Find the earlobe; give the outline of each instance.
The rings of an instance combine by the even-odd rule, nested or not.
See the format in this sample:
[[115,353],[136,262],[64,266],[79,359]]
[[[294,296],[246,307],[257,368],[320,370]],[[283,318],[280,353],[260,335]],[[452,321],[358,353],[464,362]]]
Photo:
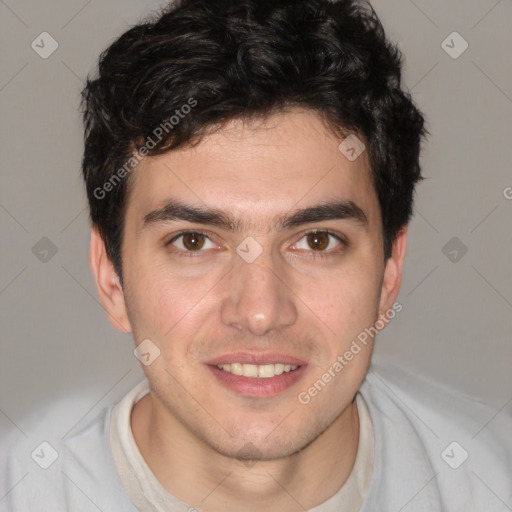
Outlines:
[[393,242],[391,257],[387,260],[384,273],[381,290],[381,294],[379,308],[379,315],[384,314],[391,309],[399,293],[401,285],[403,268],[407,245],[407,237],[408,225],[403,226]]
[[91,231],[91,235],[89,259],[92,272],[94,276],[101,302],[113,327],[122,332],[128,333],[132,331],[130,322],[127,313],[123,290],[118,276],[106,252],[104,243],[97,229],[94,226]]

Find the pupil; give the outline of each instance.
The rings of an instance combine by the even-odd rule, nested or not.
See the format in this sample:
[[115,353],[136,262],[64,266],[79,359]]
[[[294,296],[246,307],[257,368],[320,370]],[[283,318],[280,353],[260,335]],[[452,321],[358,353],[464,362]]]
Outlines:
[[324,234],[312,233],[308,235],[308,242],[311,247],[316,250],[321,250],[325,249],[328,245],[328,237]]
[[198,233],[189,233],[185,235],[184,234],[184,238],[183,242],[186,248],[190,250],[195,250],[199,249],[203,246],[204,242],[204,236]]

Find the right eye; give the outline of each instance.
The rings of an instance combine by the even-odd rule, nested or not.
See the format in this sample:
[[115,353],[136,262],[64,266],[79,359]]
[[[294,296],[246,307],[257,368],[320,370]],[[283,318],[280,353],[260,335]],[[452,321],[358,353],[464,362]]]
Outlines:
[[[201,252],[202,249],[210,249],[216,247],[206,234],[195,231],[184,231],[172,238],[166,245],[172,245],[181,251],[188,252]],[[210,246],[207,246],[209,242]]]

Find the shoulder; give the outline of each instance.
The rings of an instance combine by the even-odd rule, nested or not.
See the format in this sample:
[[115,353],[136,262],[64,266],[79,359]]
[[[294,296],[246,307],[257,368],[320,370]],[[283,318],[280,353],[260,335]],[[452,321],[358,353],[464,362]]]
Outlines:
[[[44,510],[46,512],[69,510],[118,510],[121,503],[121,509],[129,511],[134,510],[122,489],[122,485],[112,458],[109,441],[109,423],[112,404],[102,408],[61,438],[58,434],[51,434],[47,431],[29,435],[12,430],[1,440],[2,454],[0,462],[0,512],[22,511],[27,512]],[[49,417],[53,414],[62,414],[63,407],[61,402],[45,408],[41,413]]]
[[[460,390],[439,382],[427,375],[417,373],[412,369],[408,369],[398,365],[381,356],[371,367],[364,385],[369,393],[378,400],[385,400],[399,409],[415,424],[422,424],[421,431],[429,430],[434,438],[449,435],[469,438],[476,443],[491,443],[490,447],[496,446],[495,441],[500,441],[501,450],[505,449],[512,450],[512,438],[511,434],[512,421],[511,408],[504,404],[500,407],[494,407],[480,398],[471,396]],[[512,398],[507,405],[512,404]]]
[[[404,451],[405,447],[415,447],[414,453],[402,453],[403,457],[410,457],[409,468],[416,464],[413,457],[426,459],[443,506],[450,510],[461,510],[477,504],[484,510],[507,510],[505,503],[512,507],[512,416],[506,406],[495,408],[479,399],[469,396],[461,391],[442,384],[427,376],[414,373],[384,358],[379,358],[373,363],[360,391],[368,403],[377,436],[381,434],[385,442],[398,444],[386,447],[387,453],[391,450]],[[414,438],[415,443],[407,441]]]

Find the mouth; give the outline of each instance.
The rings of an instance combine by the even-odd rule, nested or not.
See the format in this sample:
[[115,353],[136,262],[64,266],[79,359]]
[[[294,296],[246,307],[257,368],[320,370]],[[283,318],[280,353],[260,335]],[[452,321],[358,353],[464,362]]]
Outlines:
[[269,397],[277,395],[288,389],[298,382],[304,375],[307,365],[305,361],[290,356],[277,354],[267,354],[246,353],[226,355],[208,362],[207,366],[219,384],[237,394],[248,397]]

